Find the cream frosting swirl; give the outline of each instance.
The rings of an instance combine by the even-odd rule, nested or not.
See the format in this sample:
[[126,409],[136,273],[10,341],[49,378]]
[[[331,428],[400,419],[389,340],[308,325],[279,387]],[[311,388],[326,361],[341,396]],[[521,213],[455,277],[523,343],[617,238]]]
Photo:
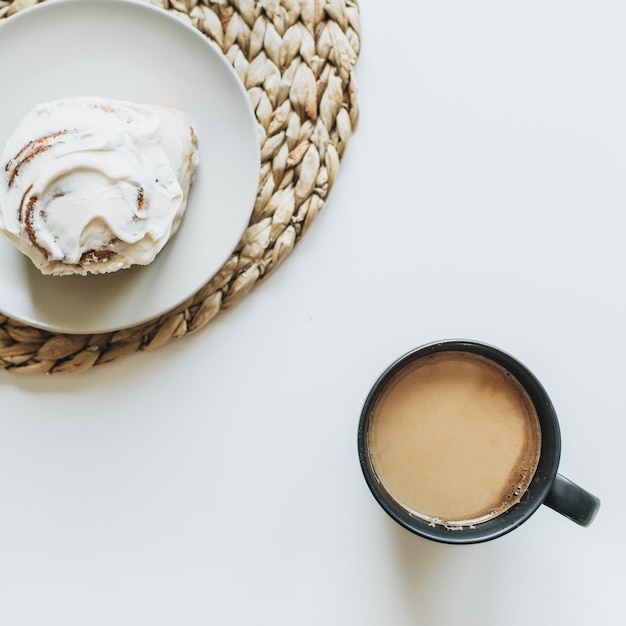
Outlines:
[[193,130],[183,114],[171,108],[98,98],[68,98],[39,105],[26,114],[8,140],[0,160],[0,227],[6,236],[46,274],[100,273],[150,263],[177,230],[186,208],[189,189],[198,158]]

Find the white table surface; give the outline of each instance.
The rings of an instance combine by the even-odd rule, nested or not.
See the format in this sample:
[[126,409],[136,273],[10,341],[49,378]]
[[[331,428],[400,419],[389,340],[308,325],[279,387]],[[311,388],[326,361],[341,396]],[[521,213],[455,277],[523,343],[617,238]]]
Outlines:
[[[235,308],[192,337],[70,377],[26,377],[0,372],[0,623],[11,626],[268,624],[272,626],[495,625],[621,623],[625,582],[624,411],[626,283],[626,8],[622,2],[497,1],[387,2],[361,1],[363,42],[357,70],[361,119],[326,207],[285,264]],[[481,338],[519,356],[543,381],[560,415],[563,443],[560,471],[600,497],[603,505],[593,526],[582,529],[544,506],[517,531],[490,543],[457,547],[427,542],[397,527],[376,504],[362,478],[356,447],[357,421],[367,390],[390,361],[419,344],[446,337]]]

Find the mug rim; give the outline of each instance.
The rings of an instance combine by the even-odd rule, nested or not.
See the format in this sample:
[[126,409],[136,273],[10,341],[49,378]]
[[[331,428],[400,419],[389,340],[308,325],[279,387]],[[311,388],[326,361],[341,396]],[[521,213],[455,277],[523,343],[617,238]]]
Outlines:
[[[507,534],[528,520],[545,501],[557,474],[561,451],[561,435],[556,412],[546,390],[534,374],[518,359],[498,347],[481,341],[466,339],[446,339],[421,345],[405,353],[389,365],[373,384],[367,396],[361,412],[358,431],[358,449],[360,466],[369,489],[379,504],[388,515],[407,530],[417,535],[443,543],[462,544],[485,542]],[[394,376],[411,363],[426,356],[442,352],[463,352],[479,355],[499,365],[512,374],[527,392],[536,410],[540,423],[542,436],[539,462],[531,483],[520,501],[507,510],[491,519],[472,526],[450,527],[430,522],[413,514],[394,499],[380,482],[373,467],[368,450],[368,432],[372,408],[381,393]]]

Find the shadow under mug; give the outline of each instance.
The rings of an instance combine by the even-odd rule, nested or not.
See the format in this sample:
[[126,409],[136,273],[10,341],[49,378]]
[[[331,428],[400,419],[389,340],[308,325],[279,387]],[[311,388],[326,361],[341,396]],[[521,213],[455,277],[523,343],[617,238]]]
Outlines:
[[[468,340],[447,340],[424,345],[404,355],[386,369],[373,386],[365,402],[360,418],[358,434],[358,449],[360,464],[369,489],[382,508],[397,522],[409,531],[426,538],[444,543],[461,544],[478,543],[494,539],[513,530],[529,519],[543,503],[581,526],[588,526],[593,520],[600,506],[599,499],[558,473],[561,449],[560,430],[555,410],[542,384],[525,366],[512,356],[493,346],[480,342]],[[533,478],[520,501],[499,515],[471,526],[464,526],[461,530],[430,522],[412,513],[398,502],[383,486],[373,466],[368,440],[372,411],[376,401],[396,374],[418,359],[446,351],[469,353],[488,359],[505,369],[522,385],[535,407],[541,428],[541,447],[538,464]]]

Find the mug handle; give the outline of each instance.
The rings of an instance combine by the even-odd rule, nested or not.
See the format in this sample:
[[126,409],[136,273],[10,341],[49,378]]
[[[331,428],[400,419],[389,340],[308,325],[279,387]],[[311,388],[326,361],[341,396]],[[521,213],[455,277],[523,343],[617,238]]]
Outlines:
[[578,524],[582,526],[589,526],[594,519],[600,506],[600,499],[588,492],[560,474],[557,473],[551,488],[544,502],[544,504]]

